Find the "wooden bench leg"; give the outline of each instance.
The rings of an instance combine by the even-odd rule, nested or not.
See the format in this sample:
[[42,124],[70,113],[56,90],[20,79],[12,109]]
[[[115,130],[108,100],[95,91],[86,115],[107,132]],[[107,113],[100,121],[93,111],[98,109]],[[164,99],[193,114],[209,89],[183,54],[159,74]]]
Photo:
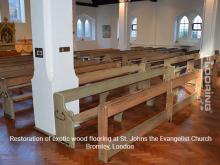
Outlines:
[[4,113],[5,117],[12,118],[10,119],[15,119],[15,115],[14,104],[12,99],[7,90],[7,86],[5,80],[3,79],[1,79],[0,84],[0,94],[3,99],[3,105]]
[[[108,111],[106,107],[102,106],[101,105],[98,111],[98,135],[99,137],[103,137],[107,139],[108,135]],[[103,149],[99,149],[99,160],[100,160],[106,163],[108,162],[108,151],[106,147],[101,148]],[[107,145],[109,144],[107,140],[103,140],[105,141],[99,141],[99,145],[105,146],[109,146]]]
[[[123,113],[124,112],[120,113],[114,116],[114,121],[118,122],[122,122],[123,118]],[[137,89],[137,88],[136,84],[132,84],[134,85],[130,85],[129,88],[129,92],[132,93],[136,91]]]
[[[148,106],[153,107],[154,105],[154,99],[152,99],[146,102],[147,107]],[[150,80],[147,80],[145,84],[145,86],[143,86],[143,90],[144,89],[150,88]]]
[[105,92],[105,93],[100,94],[100,102],[99,100],[101,106],[102,105],[106,102],[106,101],[109,94],[109,92]]
[[64,99],[62,95],[56,95],[54,96],[55,114],[55,121],[56,137],[61,141],[57,141],[66,144],[66,146],[71,148],[75,148],[75,139],[74,141],[75,135],[75,124],[73,120],[72,119],[73,114],[68,113],[68,111],[66,108],[65,110]]
[[202,88],[203,84],[202,86],[203,80],[203,75],[202,77],[203,73],[201,69],[200,70],[200,74],[199,79],[198,77],[195,81],[195,90],[197,94],[197,99],[200,99],[201,95]]
[[170,65],[170,64],[165,61],[164,65],[165,67],[169,67],[169,70],[167,74],[164,74],[163,79],[165,81],[169,81],[171,79],[175,78],[175,67]]
[[[140,82],[138,85],[138,89],[142,89],[142,90],[150,88],[151,85],[150,80],[148,80],[146,81]],[[154,106],[154,99],[152,99],[148,101],[147,100],[146,105],[151,107]]]
[[168,92],[167,90],[166,101],[166,105],[167,117],[168,121],[172,122],[173,111],[173,107],[174,95],[170,89]]
[[[129,93],[135,93],[133,92],[137,91],[137,89],[143,89],[143,86],[146,85],[146,81],[142,82],[141,82],[137,85],[138,84],[133,84],[129,86]],[[120,113],[114,116],[114,120],[118,122],[122,122],[123,117],[123,113],[124,112]]]
[[[177,96],[179,95],[179,93],[180,89],[178,88],[177,88],[173,90],[173,94]],[[176,73],[175,74],[175,78],[176,78],[181,76],[180,72]]]
[[[114,120],[118,122],[122,122],[123,117],[123,113],[124,112],[120,113],[114,116]],[[137,85],[135,84],[133,84],[129,86],[129,93],[135,93],[133,92],[137,91]]]
[[[102,106],[106,101],[109,94],[109,92],[105,92],[105,93],[100,94],[100,106]],[[114,116],[114,120],[118,122],[122,122],[123,113],[120,113]]]
[[15,113],[13,100],[9,97],[11,96],[6,97],[8,98],[4,98],[3,104],[4,114],[5,116],[14,120],[15,118]]
[[[124,112],[120,113],[114,116],[114,120],[118,122],[122,122],[123,117],[123,113]],[[129,86],[129,93],[135,93],[133,92],[137,91],[138,86],[136,85],[138,84],[133,84]]]
[[[172,82],[169,82],[169,88],[167,89],[166,100],[166,104],[167,120],[171,122],[172,122],[173,110],[174,100],[174,96]],[[167,73],[164,75],[165,79],[164,81],[171,81],[174,77],[175,72],[173,67],[170,67]]]

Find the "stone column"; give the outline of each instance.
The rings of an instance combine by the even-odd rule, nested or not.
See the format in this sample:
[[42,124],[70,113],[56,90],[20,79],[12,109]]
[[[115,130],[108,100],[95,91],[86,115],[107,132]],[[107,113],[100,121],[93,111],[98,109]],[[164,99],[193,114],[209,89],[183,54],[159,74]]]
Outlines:
[[[33,39],[34,65],[34,76],[32,80],[33,100],[34,110],[35,124],[36,128],[46,133],[50,134],[55,135],[55,128],[54,107],[53,94],[56,92],[72,88],[78,87],[79,81],[75,74],[73,64],[74,60],[73,55],[73,23],[72,0],[31,0],[32,31]],[[75,101],[67,104],[67,108],[75,113],[79,113],[79,101]]]
[[76,52],[77,49],[77,9],[76,0],[72,0],[73,4],[73,47]]
[[201,57],[207,57],[213,55],[214,55],[215,51],[215,34],[216,22],[216,18],[218,6],[218,0],[205,0],[204,3],[204,7],[203,24],[203,31],[202,40],[201,49],[200,53]]
[[130,38],[129,36],[129,32],[128,15],[128,4],[129,2],[125,0],[120,0],[119,7],[119,43],[118,48],[123,51],[123,50],[127,50],[130,49],[129,38]]

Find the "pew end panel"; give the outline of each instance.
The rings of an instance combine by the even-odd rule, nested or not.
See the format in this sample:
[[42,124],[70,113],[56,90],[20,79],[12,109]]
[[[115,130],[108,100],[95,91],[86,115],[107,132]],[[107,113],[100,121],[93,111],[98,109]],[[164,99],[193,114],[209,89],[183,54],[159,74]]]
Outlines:
[[13,101],[9,94],[7,89],[7,85],[5,80],[6,79],[2,78],[0,80],[0,95],[2,99],[3,97],[3,102],[2,106],[4,111],[4,115],[9,118],[14,119],[15,119],[14,108]]
[[21,92],[21,94],[14,96],[12,92],[10,91],[14,90],[19,89],[19,90],[26,87],[30,87],[31,85],[30,80],[32,76],[28,76],[30,75],[26,76],[17,77],[9,78],[1,78],[0,81],[0,95],[2,99],[3,97],[3,107],[5,116],[11,119],[15,119],[15,110],[14,103],[29,99],[33,98],[32,97],[32,93],[25,93]]
[[75,137],[75,124],[73,120],[72,121],[73,113],[70,111],[66,109],[64,97],[62,94],[58,93],[57,93],[55,94],[54,95],[54,106],[55,113],[54,111],[55,117],[55,122],[56,136],[58,139],[62,139],[60,142],[65,144],[66,146],[71,148],[75,148],[75,142],[73,138]]

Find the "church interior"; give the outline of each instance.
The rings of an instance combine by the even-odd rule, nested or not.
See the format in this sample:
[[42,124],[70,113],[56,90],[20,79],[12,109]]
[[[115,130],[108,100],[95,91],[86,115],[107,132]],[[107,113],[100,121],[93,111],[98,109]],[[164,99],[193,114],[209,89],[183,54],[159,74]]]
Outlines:
[[51,0],[0,0],[0,165],[100,165],[105,164],[122,165],[220,165],[220,65],[220,1],[216,0]]

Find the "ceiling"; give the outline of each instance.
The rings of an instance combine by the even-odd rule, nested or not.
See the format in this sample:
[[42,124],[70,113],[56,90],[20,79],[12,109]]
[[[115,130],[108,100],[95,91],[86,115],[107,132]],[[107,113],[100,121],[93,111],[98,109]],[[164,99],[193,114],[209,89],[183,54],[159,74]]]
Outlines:
[[[99,5],[103,5],[110,4],[119,3],[119,0],[77,0],[76,4],[77,3],[79,5],[85,6],[98,7]],[[157,0],[130,0],[131,2],[142,1],[146,1],[157,2]]]

